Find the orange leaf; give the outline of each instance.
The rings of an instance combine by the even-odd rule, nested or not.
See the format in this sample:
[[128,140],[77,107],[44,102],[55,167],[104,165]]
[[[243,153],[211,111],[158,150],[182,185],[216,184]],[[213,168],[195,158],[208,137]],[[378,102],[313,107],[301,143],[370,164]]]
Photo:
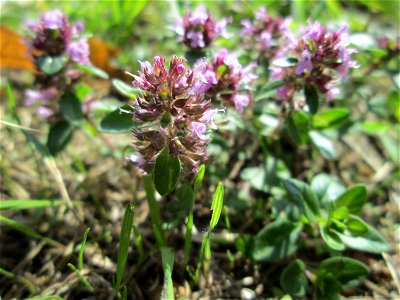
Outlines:
[[107,72],[111,77],[118,78],[125,78],[124,71],[119,69],[112,66],[112,60],[115,56],[119,54],[120,50],[116,47],[108,44],[102,40],[97,38],[91,38],[88,40],[90,48],[90,59],[93,65]]
[[28,46],[24,43],[29,42],[29,40],[11,30],[4,26],[0,26],[0,69],[20,69],[32,72],[37,72],[35,65],[31,59],[31,54],[29,53]]

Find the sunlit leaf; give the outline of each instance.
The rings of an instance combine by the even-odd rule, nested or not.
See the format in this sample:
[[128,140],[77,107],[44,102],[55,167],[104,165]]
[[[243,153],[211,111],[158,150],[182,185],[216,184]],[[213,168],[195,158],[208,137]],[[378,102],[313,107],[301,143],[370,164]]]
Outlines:
[[132,109],[129,105],[125,105],[115,110],[108,114],[101,120],[99,128],[102,131],[112,133],[127,133],[131,131],[135,127],[135,123],[134,123],[132,114],[128,112]]

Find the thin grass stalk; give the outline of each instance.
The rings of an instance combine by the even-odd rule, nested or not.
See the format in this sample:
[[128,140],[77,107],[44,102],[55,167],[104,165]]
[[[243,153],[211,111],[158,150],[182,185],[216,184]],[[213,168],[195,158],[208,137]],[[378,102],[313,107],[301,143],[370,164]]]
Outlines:
[[150,176],[144,176],[143,180],[144,182],[144,186],[146,194],[146,198],[148,202],[149,206],[150,215],[153,226],[153,230],[159,247],[166,247],[166,242],[165,235],[164,231],[162,227],[162,221],[160,212],[158,204],[155,198],[155,191],[152,180]]

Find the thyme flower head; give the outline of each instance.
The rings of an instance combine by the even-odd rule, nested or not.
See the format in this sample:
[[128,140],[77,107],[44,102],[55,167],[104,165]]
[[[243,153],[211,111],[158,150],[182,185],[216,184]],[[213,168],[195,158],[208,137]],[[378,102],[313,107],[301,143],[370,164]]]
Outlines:
[[332,101],[335,94],[339,93],[339,89],[335,86],[339,80],[347,80],[349,69],[357,67],[357,63],[351,59],[351,55],[357,51],[348,47],[349,43],[348,25],[343,25],[340,29],[334,32],[330,32],[318,22],[313,23],[309,21],[309,25],[300,39],[292,39],[286,50],[287,54],[293,59],[294,58],[296,62],[293,66],[284,68],[272,66],[272,78],[281,78],[286,82],[284,86],[278,89],[277,94],[279,99],[284,100],[291,99],[297,91],[303,89],[305,85],[314,85],[319,93],[323,94],[328,101]]
[[185,59],[174,55],[167,66],[165,58],[156,55],[153,65],[148,62],[140,62],[141,70],[134,77],[133,85],[141,90],[141,95],[136,97],[133,107],[133,121],[144,125],[133,130],[134,143],[140,155],[134,160],[144,172],[149,172],[154,164],[158,155],[164,147],[168,147],[170,155],[179,157],[182,163],[183,169],[186,173],[195,173],[200,165],[206,160],[206,149],[209,139],[209,128],[214,127],[213,116],[220,110],[211,108],[211,102],[204,97],[205,90],[208,84],[205,74],[207,65],[206,61],[200,61],[192,70],[188,67]]
[[221,19],[220,21],[216,21],[211,14],[208,13],[203,5],[199,5],[195,11],[190,11],[183,17],[178,19],[176,26],[176,32],[180,35],[179,40],[191,49],[198,50],[209,46],[216,37],[221,36],[227,36],[226,25],[229,21],[229,19]]

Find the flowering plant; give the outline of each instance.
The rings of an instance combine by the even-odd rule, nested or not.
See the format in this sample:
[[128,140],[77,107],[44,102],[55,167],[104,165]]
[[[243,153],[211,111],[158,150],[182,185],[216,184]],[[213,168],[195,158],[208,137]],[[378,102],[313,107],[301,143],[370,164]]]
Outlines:
[[156,55],[153,66],[148,62],[141,63],[141,70],[138,75],[134,75],[133,85],[141,90],[141,96],[137,96],[133,107],[133,118],[135,122],[146,124],[148,126],[133,130],[137,149],[141,156],[134,159],[141,169],[148,172],[154,164],[159,153],[166,147],[170,155],[178,157],[182,163],[184,171],[188,173],[196,173],[199,167],[206,159],[206,147],[209,139],[206,134],[208,127],[215,126],[212,119],[219,109],[211,109],[211,101],[204,98],[205,89],[209,83],[204,74],[207,66],[205,61],[199,62],[192,71],[185,65],[186,59],[173,56],[167,69],[165,58]]
[[208,13],[203,5],[199,5],[194,11],[189,11],[185,16],[178,19],[176,26],[176,30],[179,35],[178,40],[184,43],[189,49],[196,50],[200,50],[209,46],[210,46],[214,39],[220,36],[227,36],[226,25],[229,21],[229,19],[222,19],[218,21],[215,21],[212,15]]
[[238,113],[243,113],[243,109],[250,105],[250,97],[249,93],[245,94],[240,91],[240,86],[248,84],[258,77],[251,71],[256,65],[252,63],[245,67],[240,64],[235,54],[230,54],[227,49],[222,49],[217,53],[215,54],[211,63],[209,63],[205,74],[205,76],[208,82],[206,87],[207,87],[206,93],[215,101],[221,99],[224,104],[235,108]]
[[44,13],[38,22],[30,21],[27,24],[28,28],[32,30],[35,35],[30,45],[31,50],[40,55],[32,55],[38,68],[42,73],[35,77],[35,90],[29,89],[25,91],[25,104],[30,106],[38,102],[41,104],[37,109],[38,114],[47,117],[53,116],[57,111],[56,101],[59,96],[79,79],[82,72],[70,65],[74,63],[85,65],[90,64],[89,55],[89,45],[85,37],[79,39],[78,36],[83,30],[83,25],[80,21],[75,25],[71,25],[67,17],[59,10],[53,10]]
[[240,22],[243,27],[241,31],[241,35],[244,48],[250,51],[254,49],[258,57],[257,59],[259,63],[264,60],[270,60],[278,57],[282,55],[282,47],[292,35],[288,27],[291,20],[288,18],[274,18],[269,15],[264,7],[260,7],[255,13],[255,20],[244,19]]
[[278,99],[289,101],[294,97],[296,92],[306,88],[305,93],[309,93],[309,90],[314,88],[320,93],[324,95],[328,101],[332,101],[335,94],[339,93],[339,89],[335,86],[340,79],[346,80],[349,69],[357,66],[356,62],[351,59],[351,55],[357,50],[348,48],[349,42],[349,37],[346,24],[332,34],[318,22],[311,23],[306,29],[304,35],[299,39],[292,39],[290,45],[286,48],[287,53],[290,57],[291,63],[290,67],[284,67],[275,65],[271,66],[272,74],[271,79],[279,78],[284,80],[284,85],[277,90]]
[[[49,132],[47,145],[50,151],[54,154],[63,149],[71,137],[74,126],[80,125],[86,112],[88,112],[93,102],[91,98],[82,105],[80,100],[76,94],[75,88],[84,73],[96,74],[103,78],[108,78],[107,74],[90,64],[90,51],[87,37],[81,35],[84,28],[83,23],[79,22],[74,25],[70,24],[69,18],[59,10],[52,10],[44,13],[37,22],[29,21],[26,26],[33,32],[34,36],[29,44],[29,48],[39,72],[35,76],[34,89],[25,89],[25,105],[30,106],[36,105],[36,112],[43,117],[51,119],[52,127]],[[64,136],[57,142],[53,143],[60,136]]]

